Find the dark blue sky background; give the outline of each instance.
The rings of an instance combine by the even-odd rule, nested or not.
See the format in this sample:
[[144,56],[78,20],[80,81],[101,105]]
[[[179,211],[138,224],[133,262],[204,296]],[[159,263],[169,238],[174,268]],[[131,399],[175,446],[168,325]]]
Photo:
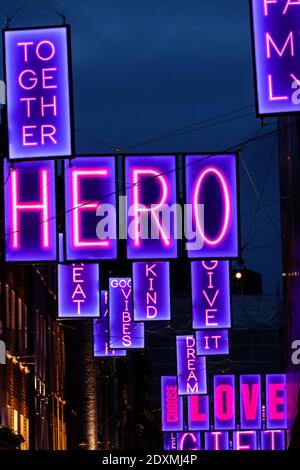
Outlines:
[[[29,0],[12,20],[11,27],[58,24],[62,21],[52,8],[62,12],[63,6],[72,30],[72,49],[77,153],[112,152],[112,148],[101,141],[136,152],[217,151],[236,146],[250,137],[275,130],[275,120],[267,120],[263,129],[255,114],[248,0],[131,0],[43,1]],[[242,149],[240,167],[241,197],[242,245],[247,244],[243,254],[247,267],[260,271],[263,275],[265,292],[273,294],[280,279],[281,268],[278,167],[276,136],[272,136]],[[192,124],[219,116],[244,107],[241,111],[216,120],[228,122],[212,126],[212,120],[190,132],[134,147],[130,146]],[[4,11],[9,17],[24,3],[20,0],[0,0],[2,21],[4,27]],[[258,213],[254,218],[257,201],[266,179],[265,188]]]

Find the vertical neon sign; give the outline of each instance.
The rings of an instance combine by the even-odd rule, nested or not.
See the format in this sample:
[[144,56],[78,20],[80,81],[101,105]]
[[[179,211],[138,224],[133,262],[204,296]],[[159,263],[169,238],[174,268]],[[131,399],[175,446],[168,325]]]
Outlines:
[[200,432],[183,432],[181,433],[177,433],[177,450],[201,450]]
[[266,423],[268,429],[278,429],[287,427],[287,417],[286,376],[285,374],[266,374]]
[[222,355],[229,354],[229,347],[228,330],[197,330],[196,333],[196,345],[197,355]]
[[261,450],[285,450],[286,446],[285,445],[285,431],[283,430],[264,430],[266,431],[261,431]]
[[144,348],[144,324],[140,322],[133,322],[132,287],[132,282],[130,278],[109,278],[109,328],[110,348],[115,349],[125,349]]
[[99,281],[99,265],[95,264],[84,264],[72,264],[68,265],[62,264],[58,264],[58,318],[74,318],[79,319],[83,318],[96,317],[100,317],[100,304]]
[[164,432],[163,435],[164,446],[164,450],[177,450],[177,434],[174,432]]
[[[207,329],[230,328],[231,324],[230,280],[229,265],[229,261],[196,261],[191,263],[192,295],[192,303],[193,325],[193,329]],[[210,342],[208,347],[212,347],[216,343]]]
[[175,376],[161,376],[161,392],[162,414],[162,431],[183,431],[183,398],[178,395],[177,380]]
[[253,451],[257,450],[257,432],[253,430],[248,430],[250,431],[238,431],[233,433],[233,449],[239,451]]
[[55,175],[54,162],[51,161],[14,163],[13,167],[4,159],[4,182],[6,261],[26,261],[30,262],[37,261],[53,261],[57,259],[56,220],[55,191]]
[[235,418],[236,414],[235,409],[235,380],[233,375],[215,375],[214,378],[214,416],[215,430],[226,430],[235,429]]
[[135,321],[164,320],[171,320],[170,292],[170,281],[169,262],[153,262],[145,263],[141,262],[139,263],[133,263],[133,275],[134,319]]
[[178,390],[178,395],[190,395],[203,394],[207,393],[206,361],[205,357],[196,356],[196,346],[195,337],[192,335],[176,336],[177,362]]
[[101,291],[101,318],[95,319],[93,324],[94,328],[94,357],[122,357],[126,356],[126,350],[115,350],[109,348],[109,324],[108,317],[109,319],[108,309],[108,291]]
[[229,433],[225,431],[214,431],[212,432],[206,432],[205,435],[205,450],[221,451],[225,451],[229,450]]
[[70,59],[68,49],[69,30],[67,26],[54,27],[20,30],[4,30],[5,61],[7,96],[7,108],[9,143],[9,159],[38,159],[71,156],[72,152],[69,77],[69,63]]
[[[186,224],[190,231],[187,250],[189,258],[217,259],[222,258],[228,259],[238,257],[239,250],[238,241],[238,229],[237,158],[236,154],[226,154],[222,155],[187,155],[185,161],[186,187],[186,203],[190,209],[186,214]],[[205,211],[201,218],[201,205]]]
[[126,156],[125,161],[125,173],[127,204],[127,258],[132,259],[160,259],[177,258],[177,237],[176,186],[176,161],[175,156]]
[[240,425],[241,429],[261,429],[261,379],[260,375],[240,375]]
[[90,260],[115,259],[117,255],[116,212],[116,188],[115,157],[78,157],[69,162],[65,161],[65,186],[66,256],[67,260]]
[[201,431],[209,429],[209,399],[208,395],[189,395],[188,398],[188,429],[191,431]]
[[298,33],[300,21],[300,3],[296,0],[273,1],[267,0],[252,0],[252,32],[256,71],[256,84],[257,110],[259,115],[278,115],[284,113],[299,112],[300,108],[298,91],[300,74],[298,42]]

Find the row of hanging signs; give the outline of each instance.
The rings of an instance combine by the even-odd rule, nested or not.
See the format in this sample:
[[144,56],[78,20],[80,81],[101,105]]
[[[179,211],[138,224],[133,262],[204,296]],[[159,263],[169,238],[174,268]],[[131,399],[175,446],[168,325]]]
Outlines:
[[[76,155],[74,145],[73,106],[71,80],[70,28],[63,26],[4,31],[5,69],[7,96],[8,148],[3,168],[4,188],[4,261],[16,263],[58,262],[58,317],[67,319],[94,318],[94,353],[96,357],[124,357],[130,349],[144,348],[145,322],[171,320],[170,261],[181,257],[190,262],[193,334],[177,335],[177,377],[162,377],[162,424],[166,449],[235,448],[284,448],[286,420],[285,375],[269,375],[264,378],[265,392],[262,387],[262,378],[257,375],[241,376],[239,380],[239,402],[242,407],[236,416],[235,403],[237,392],[234,376],[216,375],[210,387],[206,369],[206,356],[229,354],[228,330],[231,326],[230,271],[229,260],[239,257],[239,235],[237,153],[214,154],[122,155]],[[111,276],[105,286],[100,285],[100,267],[105,269],[105,262],[120,259],[124,245],[127,259],[132,261],[132,273],[129,277]],[[58,176],[64,187],[64,204],[56,197]],[[265,2],[264,15],[274,2]],[[63,228],[57,226],[58,215],[63,222]],[[285,53],[289,46],[288,41],[280,52]],[[274,47],[274,41],[269,40],[270,52]]]

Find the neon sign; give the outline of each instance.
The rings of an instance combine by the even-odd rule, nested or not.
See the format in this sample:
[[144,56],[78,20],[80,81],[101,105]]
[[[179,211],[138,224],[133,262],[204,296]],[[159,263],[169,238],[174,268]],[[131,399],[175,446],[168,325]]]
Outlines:
[[140,322],[134,322],[133,319],[132,292],[132,283],[130,278],[109,278],[109,334],[110,342],[109,347],[113,349],[125,349],[144,348],[144,324]]
[[183,431],[183,398],[178,395],[177,380],[175,376],[161,376],[161,392],[162,414],[162,427],[163,431]]
[[163,434],[164,446],[164,450],[177,450],[177,433],[173,432],[164,432]]
[[235,381],[233,375],[215,375],[214,378],[214,416],[215,430],[226,430],[235,429],[236,412],[235,411]]
[[196,345],[197,355],[222,355],[229,354],[229,347],[228,330],[197,330],[196,333]]
[[4,159],[4,184],[5,206],[5,223],[6,261],[11,261],[15,262],[20,261],[28,262],[41,261],[55,261],[57,257],[56,222],[55,191],[55,179],[54,162],[50,161],[36,162],[18,162],[14,163],[13,167]]
[[171,316],[170,295],[170,283],[169,262],[139,262],[137,263],[133,263],[133,275],[134,319],[136,321],[170,320]]
[[221,451],[225,451],[229,450],[229,433],[225,431],[213,431],[211,432],[206,432],[205,435],[205,450]]
[[209,399],[208,395],[189,395],[188,398],[188,429],[191,431],[196,431],[209,430]]
[[66,161],[65,166],[66,245],[66,260],[92,260],[115,259],[117,255],[116,224],[116,190],[115,157],[77,157],[70,162]]
[[[186,203],[193,209],[186,214],[186,223],[191,233],[195,233],[194,242],[201,239],[202,243],[198,247],[189,241],[188,258],[194,258],[213,259],[224,258],[228,259],[238,257],[239,250],[238,243],[237,175],[237,156],[233,154],[226,154],[222,155],[186,155],[185,160],[186,188]],[[200,205],[204,207],[204,216],[201,217]]]
[[68,48],[69,29],[66,25],[59,27],[54,27],[20,30],[4,30],[6,83],[7,91],[7,107],[9,142],[9,159],[37,159],[72,156],[71,118],[70,107],[69,72],[69,62],[70,58]]
[[261,418],[261,379],[260,375],[240,375],[240,417],[241,429],[261,429],[262,425]]
[[266,377],[266,420],[268,429],[274,429],[287,428],[287,408],[286,385],[286,375],[282,374],[267,374]]
[[188,395],[205,394],[207,391],[206,366],[206,358],[202,357],[196,356],[196,344],[195,337],[192,335],[176,336],[177,362],[178,390],[178,395]]
[[[263,381],[260,375],[255,374],[251,375],[240,375],[239,380],[239,395],[236,394],[234,375],[217,375],[213,377],[213,385],[209,395],[190,395],[185,398],[178,393],[179,391],[172,376],[175,396],[186,400],[184,408],[183,421],[185,425],[180,431],[193,434],[199,432],[204,445],[203,450],[227,450],[231,449],[238,450],[281,450],[286,448],[286,412],[287,396],[284,392],[286,376],[279,374],[265,375]],[[271,422],[269,414],[271,408],[273,415]],[[266,421],[264,411],[267,404],[267,408]],[[164,407],[162,416],[164,421],[165,413]],[[213,404],[213,413],[209,404]],[[177,408],[177,401],[172,408]],[[240,411],[236,414],[236,406]],[[277,424],[278,428],[272,427]]]
[[125,161],[125,171],[127,206],[127,255],[129,259],[165,259],[177,257],[177,239],[176,232],[177,224],[176,200],[176,161],[175,156],[126,156]]
[[257,432],[252,430],[248,430],[250,431],[238,431],[233,433],[233,450],[239,450],[237,451],[245,450],[243,451],[257,450]]
[[[207,329],[230,328],[231,324],[230,280],[229,265],[229,261],[195,261],[191,263],[192,295],[192,303],[193,329]],[[214,342],[209,341],[209,347],[216,347]],[[201,333],[197,337],[201,339]]]
[[256,84],[257,110],[259,115],[279,115],[283,113],[299,112],[300,108],[299,89],[300,68],[299,61],[299,44],[300,2],[296,0],[252,0],[252,32],[256,71]]
[[101,291],[101,318],[95,319],[93,324],[94,328],[94,357],[122,357],[126,356],[126,350],[115,350],[109,348],[109,327],[108,316],[109,318],[108,309],[108,291]]
[[99,265],[95,264],[79,264],[58,264],[58,318],[74,318],[79,319],[83,318],[96,317],[100,317],[99,272]]
[[261,450],[284,450],[286,449],[285,438],[285,431],[283,430],[266,430],[261,432]]
[[181,433],[177,433],[177,450],[201,450],[201,448],[200,433],[196,432],[183,432]]

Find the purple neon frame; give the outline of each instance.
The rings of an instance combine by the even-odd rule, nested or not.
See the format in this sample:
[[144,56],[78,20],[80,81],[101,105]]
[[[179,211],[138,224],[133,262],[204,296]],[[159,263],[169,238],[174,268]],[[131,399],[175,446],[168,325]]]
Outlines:
[[[207,392],[206,356],[196,356],[196,341],[194,335],[181,335],[176,337],[177,367],[178,395],[199,395],[208,393]],[[194,359],[193,369],[189,370],[188,367],[190,360],[190,350],[194,350]],[[192,371],[197,380],[192,379],[192,384],[189,383],[189,376]],[[191,346],[193,340],[194,346]]]
[[[7,92],[9,151],[9,160],[22,160],[56,158],[68,157],[74,155],[74,124],[72,90],[72,73],[70,39],[70,25],[59,26],[52,26],[3,30],[4,63]],[[58,61],[62,64],[57,74],[57,80],[60,88],[55,88],[57,98],[56,102],[57,110],[61,112],[60,116],[53,116],[51,121],[42,122],[44,116],[37,116],[25,117],[25,106],[23,106],[24,120],[17,113],[17,109],[13,104],[23,96],[17,84],[16,76],[22,71],[18,69],[21,63],[22,47],[15,54],[11,50],[18,42],[30,41],[51,40],[56,47],[56,53],[59,57],[56,62],[48,61],[29,60],[31,55],[29,46],[25,70],[35,66],[38,73],[43,68],[54,68]],[[49,124],[57,126],[57,132],[55,136],[60,141],[58,145],[49,144],[24,147],[21,142],[16,142],[15,137],[18,133],[19,126],[24,124],[28,125]],[[54,89],[50,88],[46,91],[38,86],[32,90],[34,96],[38,90],[37,97],[51,95]],[[27,90],[25,98],[31,98],[31,90]],[[19,106],[19,114],[22,112]],[[30,118],[30,122],[24,121]]]
[[[106,156],[82,155],[73,159],[71,165],[69,161],[65,161],[65,216],[66,236],[64,237],[65,257],[67,261],[75,261],[92,262],[96,260],[117,259],[117,237],[118,231],[117,218],[116,181],[117,177],[115,156]],[[115,207],[114,218],[110,219],[110,223],[115,229],[116,239],[110,238],[102,241],[97,238],[96,230],[97,226],[101,219],[96,214],[96,205],[107,204]],[[103,174],[93,174],[93,172],[98,172]],[[83,174],[87,172],[91,175]]]
[[[177,379],[176,376],[161,376],[161,401],[162,423],[162,431],[183,431],[183,398],[178,395]],[[167,390],[167,387],[169,387],[170,399],[173,401],[171,409],[169,405],[169,411],[170,415],[167,414],[167,398],[166,394]],[[176,414],[172,409],[172,408],[175,405]],[[177,418],[176,420],[173,418]]]
[[[194,329],[214,330],[219,329],[226,329],[231,327],[231,306],[230,283],[230,266],[229,261],[219,260],[204,260],[202,261],[195,261],[191,262],[192,317],[192,323]],[[207,324],[208,317],[212,318],[211,323]],[[211,271],[213,274],[209,274]]]
[[[290,31],[298,31],[300,22],[300,9],[290,8],[290,11],[283,15],[285,5],[281,2],[277,2],[277,5],[270,2],[267,6],[268,14],[269,15],[265,16],[263,0],[249,0],[250,9],[253,61],[257,115],[260,117],[286,115],[297,113],[300,111],[300,104],[293,104],[290,99],[286,100],[270,100],[269,90],[271,85],[272,89],[273,97],[280,96],[288,96],[296,90],[291,87],[294,80],[292,76],[288,76],[287,70],[298,79],[300,75],[299,56],[294,49],[294,57],[281,56],[276,51],[273,45],[271,50],[271,41],[268,40],[270,52],[270,58],[267,57],[267,43],[266,34],[269,33],[272,40],[279,52],[285,51],[284,46]],[[278,11],[280,7],[280,16]],[[276,75],[276,83],[274,78]]]
[[[185,155],[184,165],[185,183],[185,203],[193,209],[186,212],[186,225],[192,228],[193,232],[197,231],[199,241],[203,241],[202,246],[196,248],[190,247],[187,252],[187,257],[193,259],[229,259],[238,258],[240,253],[239,189],[238,180],[238,153],[218,154],[190,154]],[[196,204],[203,204],[204,210],[203,228],[201,217],[196,210]],[[219,203],[222,198],[222,204]]]
[[[125,277],[115,277],[113,278],[109,278],[109,347],[113,349],[139,349],[144,348],[145,340],[144,323],[140,322],[134,322],[133,317],[133,305],[132,282],[131,278]],[[128,283],[122,289],[122,282]],[[130,321],[124,321],[122,320],[130,318]],[[124,318],[124,313],[126,310],[126,315]],[[124,327],[126,330],[124,333]]]
[[[170,279],[170,267],[169,262],[160,262],[151,261],[147,262],[136,262],[132,263],[133,296],[134,321],[165,321],[171,319]],[[155,309],[151,317],[150,313],[151,313],[150,309]],[[156,314],[154,318],[154,313]]]
[[[89,318],[100,318],[100,297],[99,274],[99,264],[87,264],[77,263],[75,264],[58,264],[58,317],[66,319],[75,319],[77,320]],[[80,302],[80,314],[78,314],[78,301],[83,301],[82,305]],[[75,281],[73,269],[77,270]],[[78,300],[72,301],[72,298],[77,296]],[[80,287],[84,291],[84,296],[81,292]],[[77,293],[77,286],[80,286]]]
[[[3,173],[4,183],[4,196],[5,258],[7,262],[49,262],[57,261],[58,257],[57,226],[56,216],[55,183],[55,165],[53,161],[17,162],[13,164],[14,170],[11,170],[12,164],[4,158],[4,169]],[[33,206],[44,205],[47,200],[47,208],[45,217],[41,207],[38,209]],[[27,209],[19,207],[18,211],[11,209],[19,205],[19,206],[27,205]],[[49,246],[43,246],[43,237],[47,238]],[[17,188],[17,193],[12,189]],[[32,210],[28,205],[33,205]],[[18,230],[15,229],[17,223]]]

